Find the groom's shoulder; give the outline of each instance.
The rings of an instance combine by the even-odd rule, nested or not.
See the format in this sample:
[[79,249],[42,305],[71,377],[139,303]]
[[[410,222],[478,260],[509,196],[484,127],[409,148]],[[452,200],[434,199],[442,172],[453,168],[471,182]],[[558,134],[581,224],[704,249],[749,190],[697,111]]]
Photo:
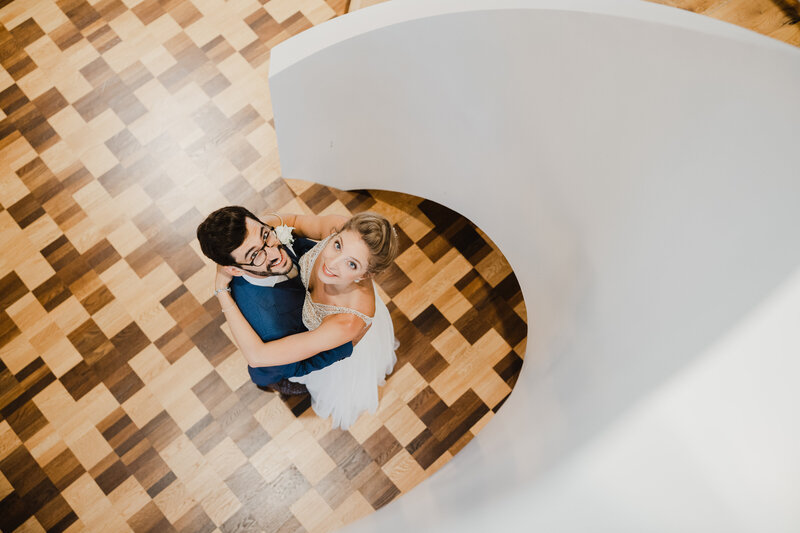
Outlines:
[[247,315],[246,310],[262,309],[269,308],[275,305],[276,301],[276,296],[272,287],[259,286],[251,283],[238,276],[232,279],[230,284],[232,297],[242,311]]
[[259,286],[251,283],[241,276],[234,276],[230,283],[231,288],[235,298],[241,296],[251,295],[262,292],[266,287]]
[[230,282],[230,285],[235,287],[246,286],[254,286],[248,282],[243,276],[233,276]]
[[292,246],[298,258],[302,256],[314,247],[317,243],[316,241],[303,237],[297,237]]

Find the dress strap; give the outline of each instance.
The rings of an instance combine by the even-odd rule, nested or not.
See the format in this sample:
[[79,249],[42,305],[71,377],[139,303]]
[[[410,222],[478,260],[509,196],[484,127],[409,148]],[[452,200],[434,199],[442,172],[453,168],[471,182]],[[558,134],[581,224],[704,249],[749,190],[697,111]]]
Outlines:
[[319,242],[310,250],[300,258],[299,263],[301,267],[300,269],[301,275],[301,282],[307,291],[309,286],[310,274],[317,257],[324,248],[329,240],[333,235],[329,235],[328,237]]
[[313,305],[323,311],[325,316],[336,314],[352,314],[361,318],[369,326],[372,322],[374,317],[370,317],[356,310],[351,308],[326,304],[318,303],[313,302]]

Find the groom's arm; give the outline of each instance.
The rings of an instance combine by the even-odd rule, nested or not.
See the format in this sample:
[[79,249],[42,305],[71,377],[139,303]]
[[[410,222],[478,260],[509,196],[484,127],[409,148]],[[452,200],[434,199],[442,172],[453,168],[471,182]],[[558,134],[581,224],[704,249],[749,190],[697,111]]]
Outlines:
[[[296,316],[285,316],[276,312],[270,288],[261,287],[252,285],[243,280],[236,279],[231,284],[233,297],[245,318],[259,337],[265,342],[273,340],[306,330],[301,321],[299,303]],[[348,342],[336,348],[325,351],[298,362],[281,365],[257,367],[260,374],[269,374],[270,379],[275,378],[272,382],[276,382],[283,378],[304,375],[332,364],[351,355],[353,350],[352,342]]]
[[352,342],[348,342],[338,347],[325,351],[306,359],[295,363],[297,366],[292,376],[302,376],[314,371],[319,370],[348,357],[353,354],[353,346]]

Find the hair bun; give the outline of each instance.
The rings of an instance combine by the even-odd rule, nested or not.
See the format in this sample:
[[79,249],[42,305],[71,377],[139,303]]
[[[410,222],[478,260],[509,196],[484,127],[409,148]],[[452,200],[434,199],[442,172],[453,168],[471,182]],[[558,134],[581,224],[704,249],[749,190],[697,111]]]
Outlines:
[[354,231],[358,233],[370,252],[368,271],[374,274],[384,271],[393,263],[399,252],[399,239],[396,230],[390,221],[382,215],[370,212],[364,212],[353,216],[343,226],[342,231]]

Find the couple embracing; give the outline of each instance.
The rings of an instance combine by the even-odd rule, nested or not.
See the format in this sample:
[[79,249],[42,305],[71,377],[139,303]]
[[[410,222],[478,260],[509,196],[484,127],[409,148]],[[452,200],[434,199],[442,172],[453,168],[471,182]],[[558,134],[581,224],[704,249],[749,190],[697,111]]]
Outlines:
[[347,429],[365,411],[375,412],[378,405],[378,389],[396,362],[394,333],[390,315],[373,282],[373,276],[389,267],[398,254],[398,238],[390,222],[380,214],[364,213],[351,217],[275,214],[266,215],[263,221],[243,207],[231,206],[214,211],[198,227],[197,234],[203,253],[217,264],[215,291],[235,341],[247,361],[251,378],[257,385],[286,394],[310,394],[314,411],[322,418],[332,417],[333,428]]

